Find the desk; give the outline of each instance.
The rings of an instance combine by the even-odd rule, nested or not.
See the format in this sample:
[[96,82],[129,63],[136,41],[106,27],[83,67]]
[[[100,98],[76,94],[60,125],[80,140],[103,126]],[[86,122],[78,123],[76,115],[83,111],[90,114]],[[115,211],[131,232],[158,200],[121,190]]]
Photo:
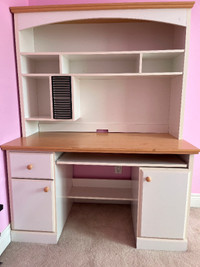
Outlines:
[[[61,234],[73,201],[99,201],[127,203],[132,205],[133,224],[137,242],[136,247],[142,249],[183,250],[187,249],[186,229],[188,216],[193,155],[199,152],[197,148],[183,140],[178,140],[168,134],[138,134],[116,133],[38,133],[27,137],[19,138],[1,146],[2,149],[7,150],[9,187],[11,208],[12,240],[19,241],[45,243],[57,243]],[[92,179],[73,179],[73,165],[118,166],[129,166],[131,170],[131,180]]]

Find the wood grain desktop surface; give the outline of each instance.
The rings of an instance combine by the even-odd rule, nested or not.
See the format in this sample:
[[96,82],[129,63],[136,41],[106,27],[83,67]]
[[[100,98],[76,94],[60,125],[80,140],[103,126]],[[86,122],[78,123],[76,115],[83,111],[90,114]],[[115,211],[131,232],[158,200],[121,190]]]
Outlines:
[[58,132],[40,132],[27,137],[18,138],[1,146],[2,150],[30,151],[75,152],[108,153],[120,153],[163,154],[196,154],[200,152],[200,149],[183,140],[179,140],[168,134],[151,134],[129,133],[96,133]]

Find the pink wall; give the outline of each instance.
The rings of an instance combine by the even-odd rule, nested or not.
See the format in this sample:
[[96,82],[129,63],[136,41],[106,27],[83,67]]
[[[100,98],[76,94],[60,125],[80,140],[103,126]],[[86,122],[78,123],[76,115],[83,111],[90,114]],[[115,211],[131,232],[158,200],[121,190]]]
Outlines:
[[115,174],[115,167],[113,166],[93,166],[83,165],[81,166],[74,166],[73,172],[74,178],[95,178],[93,177],[100,179],[127,179],[125,180],[131,179],[131,167],[123,167],[122,169],[122,173],[120,174]]
[[[1,82],[0,113],[0,123],[1,127],[0,134],[0,144],[4,143],[19,136],[20,136],[17,89],[13,37],[13,31],[11,15],[8,8],[10,6],[35,5],[64,4],[96,3],[143,2],[139,0],[135,1],[129,0],[124,1],[120,0],[62,0],[0,0],[0,9],[1,21],[0,25],[1,37],[0,47],[0,78]],[[199,18],[200,12],[200,1],[197,1],[192,11],[191,32],[191,36],[189,62],[187,89],[184,128],[184,138],[200,148],[200,111],[198,107],[200,96],[200,90],[198,90],[200,83],[200,77],[199,73],[200,65],[200,51],[199,47],[200,35],[200,22]],[[6,180],[5,161],[4,156],[2,151],[0,151],[0,203],[4,203],[4,211],[0,213],[0,233],[8,225],[9,221],[8,213],[7,190]],[[192,192],[195,193],[200,193],[200,156],[195,156]],[[154,0],[143,0],[146,2],[157,2]],[[166,1],[159,0],[159,2],[164,2]]]
[[[9,6],[18,5],[25,5],[29,2],[26,0],[0,0],[0,16],[1,20],[0,25],[1,38],[0,47],[0,79],[1,83],[0,92],[0,123],[1,127],[0,132],[0,144],[2,144],[20,136],[19,116],[18,107],[18,103],[17,86],[16,77],[15,58],[14,53],[13,32],[12,17],[9,11]],[[4,210],[0,212],[0,233],[6,228],[9,223],[7,191],[7,183],[4,153],[0,149],[0,204],[4,204]]]
[[[188,69],[187,88],[186,95],[185,112],[184,129],[183,134],[183,138],[189,142],[200,148],[200,101],[199,103],[200,97],[200,51],[199,47],[200,39],[200,18],[199,20],[200,12],[200,1],[196,1],[194,8],[192,9],[191,22],[190,46],[189,55]],[[200,193],[200,155],[196,155],[194,163],[193,179],[192,188],[192,193]]]

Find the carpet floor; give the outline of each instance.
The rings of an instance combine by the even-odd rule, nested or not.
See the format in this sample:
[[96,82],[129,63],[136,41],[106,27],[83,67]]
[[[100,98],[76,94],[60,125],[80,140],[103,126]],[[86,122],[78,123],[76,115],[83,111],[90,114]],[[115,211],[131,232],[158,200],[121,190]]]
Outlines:
[[97,267],[164,267],[200,267],[200,209],[195,208],[191,208],[188,232],[189,247],[187,252],[174,252],[158,251],[136,250],[134,247],[133,231],[130,205],[87,204],[81,204],[75,203],[73,206],[60,239],[57,245],[42,245],[27,243],[21,243],[13,242],[9,245],[0,258],[3,267]]

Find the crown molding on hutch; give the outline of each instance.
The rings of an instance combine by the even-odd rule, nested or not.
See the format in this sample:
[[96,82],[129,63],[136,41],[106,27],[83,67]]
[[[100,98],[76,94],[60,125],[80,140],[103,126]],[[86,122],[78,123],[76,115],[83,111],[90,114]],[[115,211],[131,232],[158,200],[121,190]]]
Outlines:
[[148,9],[179,8],[192,8],[196,2],[192,1],[184,1],[182,2],[146,2],[124,3],[112,3],[90,4],[79,4],[59,5],[55,5],[33,6],[26,6],[10,7],[10,11],[13,13],[22,13],[37,12],[41,12],[62,11],[71,11],[98,10],[102,10],[123,9]]

